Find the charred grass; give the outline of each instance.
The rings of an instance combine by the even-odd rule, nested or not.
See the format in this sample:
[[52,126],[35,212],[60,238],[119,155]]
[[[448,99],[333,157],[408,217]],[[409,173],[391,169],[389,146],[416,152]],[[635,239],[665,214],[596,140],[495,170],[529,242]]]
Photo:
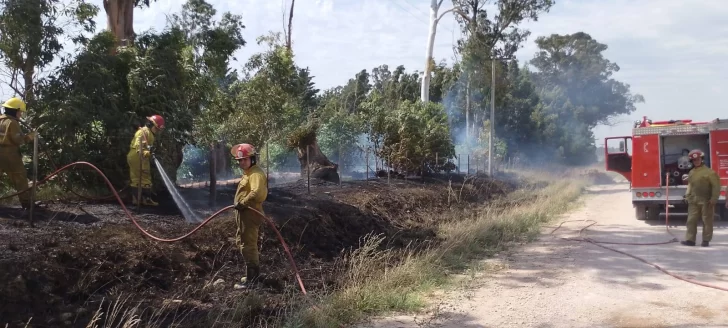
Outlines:
[[[160,243],[144,238],[114,203],[54,201],[40,216],[34,229],[18,219],[0,219],[0,280],[7,282],[0,289],[0,324],[17,327],[50,327],[338,327],[376,313],[416,309],[425,304],[422,293],[448,284],[449,274],[464,270],[476,259],[534,236],[539,224],[561,212],[580,194],[583,183],[578,174],[564,173],[560,176],[542,173],[515,174],[506,172],[494,179],[453,175],[412,180],[401,179],[345,182],[340,186],[324,183],[313,185],[308,195],[305,184],[298,182],[273,187],[264,210],[275,222],[290,248],[308,294],[302,295],[281,246],[270,229],[262,229],[260,252],[265,275],[260,289],[240,292],[231,288],[244,272],[244,262],[234,244],[232,214],[220,218],[179,243]],[[162,237],[178,236],[191,228],[171,206],[133,213],[141,226]],[[183,190],[192,207],[203,208],[208,196],[204,190]],[[219,188],[218,208],[231,203],[233,188]],[[61,221],[58,212],[76,218]]]

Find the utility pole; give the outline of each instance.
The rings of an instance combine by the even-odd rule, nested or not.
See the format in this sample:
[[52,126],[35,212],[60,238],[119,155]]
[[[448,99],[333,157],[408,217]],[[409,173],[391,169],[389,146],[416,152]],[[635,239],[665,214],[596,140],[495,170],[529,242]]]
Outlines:
[[489,141],[488,166],[488,175],[491,176],[493,175],[493,160],[494,146],[495,124],[495,110],[494,106],[495,102],[495,68],[496,68],[495,64],[496,60],[504,59],[507,60],[511,60],[515,58],[509,57],[495,58],[494,54],[491,61],[492,65],[491,72],[492,76],[491,91],[491,103],[490,118]]
[[492,168],[494,146],[493,145],[494,134],[495,124],[495,117],[494,115],[495,111],[494,107],[495,99],[495,58],[491,59],[492,66],[491,71],[492,69],[491,100],[490,120],[489,139],[489,144],[488,167],[488,176],[491,177],[493,173]]

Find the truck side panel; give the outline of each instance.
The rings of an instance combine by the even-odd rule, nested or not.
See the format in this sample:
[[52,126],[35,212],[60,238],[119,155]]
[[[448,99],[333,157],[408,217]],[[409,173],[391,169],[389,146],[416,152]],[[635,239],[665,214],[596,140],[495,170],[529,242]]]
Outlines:
[[[728,182],[728,130],[715,130],[710,132],[710,152],[711,168],[717,172],[721,179],[721,185],[726,187],[726,182]],[[721,191],[721,196],[725,196],[725,191]]]
[[661,179],[660,140],[659,135],[655,134],[637,135],[633,137],[633,148],[632,175],[632,188],[637,188],[660,187],[661,183]]

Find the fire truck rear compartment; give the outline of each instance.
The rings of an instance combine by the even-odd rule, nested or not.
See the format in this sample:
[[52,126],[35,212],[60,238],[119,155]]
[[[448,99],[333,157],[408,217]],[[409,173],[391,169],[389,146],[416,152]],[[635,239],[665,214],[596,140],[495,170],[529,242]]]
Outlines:
[[[660,162],[662,180],[661,185],[662,191],[666,191],[665,187],[669,182],[670,210],[671,217],[675,216],[684,217],[687,213],[687,205],[681,202],[675,201],[676,196],[681,197],[685,193],[687,186],[687,182],[682,180],[682,176],[689,173],[692,165],[687,158],[687,153],[692,150],[697,149],[701,150],[706,154],[704,161],[707,166],[711,167],[710,158],[707,154],[711,154],[710,143],[710,135],[706,134],[663,136],[660,138],[661,150]],[[662,201],[638,201],[634,202],[635,210],[635,216],[640,220],[658,220],[660,216],[666,213],[664,197]],[[723,204],[718,204],[715,209],[714,220],[725,220],[727,212]],[[668,179],[666,173],[671,173]]]
[[[706,154],[710,154],[710,149],[709,134],[704,134],[687,135],[661,136],[661,166],[661,186],[665,186],[669,183],[670,186],[682,186],[686,184],[682,179],[683,175],[688,173],[692,167],[692,165],[687,157],[688,152],[694,149],[700,149]],[[705,156],[705,165],[710,166],[710,156]],[[669,173],[669,178],[666,177],[666,173]]]

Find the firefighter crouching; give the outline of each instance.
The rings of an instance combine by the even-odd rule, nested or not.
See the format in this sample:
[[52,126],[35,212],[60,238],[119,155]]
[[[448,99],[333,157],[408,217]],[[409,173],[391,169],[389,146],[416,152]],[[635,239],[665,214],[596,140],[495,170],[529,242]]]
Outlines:
[[247,208],[249,207],[263,213],[263,203],[267,197],[267,179],[264,171],[256,165],[257,157],[255,149],[252,145],[243,143],[232,147],[231,154],[238,162],[243,174],[237,188],[234,199],[236,212],[235,220],[237,228],[235,240],[246,263],[246,276],[241,279],[241,283],[233,285],[235,289],[249,288],[257,284],[260,273],[260,266],[258,248],[259,227],[266,220]]
[[694,166],[687,176],[688,185],[685,197],[685,201],[688,205],[687,231],[684,239],[681,244],[689,246],[695,246],[696,242],[697,228],[698,221],[702,218],[703,223],[702,236],[702,242],[701,246],[708,247],[713,235],[713,225],[715,206],[720,195],[720,179],[717,173],[710,168],[704,165],[704,153],[697,149],[690,152],[688,155]]
[[[26,103],[18,98],[14,97],[9,99],[1,105],[4,109],[4,114],[0,115],[0,176],[4,171],[8,176],[10,181],[16,192],[25,191],[29,188],[26,170],[22,161],[22,157],[19,147],[27,143],[32,143],[36,133],[32,132],[23,135],[18,121],[26,110]],[[29,192],[24,192],[18,195],[19,200],[23,209],[29,209],[31,200]]]
[[[127,155],[127,161],[129,166],[130,180],[130,186],[133,190],[139,188],[141,178],[142,198],[142,205],[155,206],[159,205],[152,198],[151,157],[152,149],[155,139],[155,135],[165,128],[165,121],[163,117],[159,115],[153,115],[147,118],[147,122],[145,126],[138,129],[130,143],[130,149]],[[132,200],[134,205],[138,205],[137,195],[136,191],[132,191]],[[141,155],[139,152],[140,143],[142,147]],[[140,163],[140,155],[143,157]]]

